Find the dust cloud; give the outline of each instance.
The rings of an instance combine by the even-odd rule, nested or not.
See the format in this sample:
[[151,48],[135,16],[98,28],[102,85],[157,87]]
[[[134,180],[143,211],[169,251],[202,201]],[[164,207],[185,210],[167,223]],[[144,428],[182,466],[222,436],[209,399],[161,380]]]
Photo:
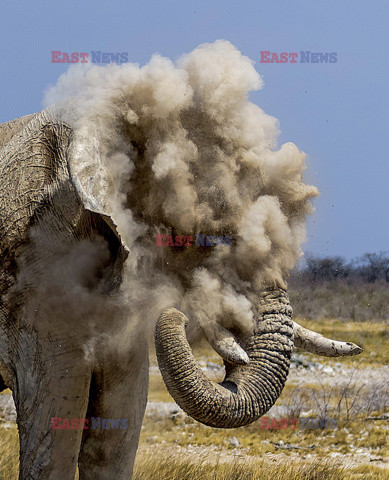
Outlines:
[[[129,253],[125,266],[121,294],[130,309],[125,329],[129,334],[138,324],[150,329],[164,308],[175,306],[202,325],[215,321],[227,327],[250,328],[258,291],[267,286],[286,286],[287,274],[301,256],[300,247],[305,238],[305,218],[312,210],[310,199],[317,195],[317,189],[304,183],[302,176],[306,161],[305,155],[292,143],[277,146],[278,122],[248,100],[248,92],[262,88],[263,83],[252,62],[227,41],[221,40],[211,44],[204,44],[174,62],[156,54],[146,65],[129,64],[101,66],[93,65],[74,65],[45,94],[45,107],[58,109],[62,120],[73,128],[73,137],[69,152],[69,164],[72,177],[86,208],[110,216]],[[193,246],[156,246],[155,234],[193,236]],[[231,236],[231,245],[195,246],[196,234],[220,237]]]

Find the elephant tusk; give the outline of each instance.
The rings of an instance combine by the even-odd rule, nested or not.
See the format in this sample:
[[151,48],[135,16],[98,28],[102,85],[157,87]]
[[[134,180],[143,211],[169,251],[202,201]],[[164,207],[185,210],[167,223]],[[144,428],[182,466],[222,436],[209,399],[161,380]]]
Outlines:
[[357,345],[351,342],[342,342],[330,339],[329,339],[318,333],[305,328],[293,321],[294,341],[294,346],[318,355],[330,357],[345,356],[350,356],[359,354],[363,352],[363,349]]
[[226,361],[233,364],[240,365],[249,364],[249,357],[245,351],[238,343],[232,333],[220,325],[213,323],[202,327],[208,341],[214,350]]

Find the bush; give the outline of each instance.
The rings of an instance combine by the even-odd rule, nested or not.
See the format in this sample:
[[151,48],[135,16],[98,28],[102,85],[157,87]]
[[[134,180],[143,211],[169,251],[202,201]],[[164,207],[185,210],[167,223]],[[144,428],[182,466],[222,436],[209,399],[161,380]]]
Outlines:
[[289,283],[289,292],[295,315],[299,317],[304,317],[309,319],[320,318],[338,318],[352,320],[377,320],[381,321],[389,319],[389,257],[382,252],[379,253],[367,253],[360,257],[349,262],[340,256],[330,257],[315,257],[307,254],[306,261],[306,266],[292,272]]

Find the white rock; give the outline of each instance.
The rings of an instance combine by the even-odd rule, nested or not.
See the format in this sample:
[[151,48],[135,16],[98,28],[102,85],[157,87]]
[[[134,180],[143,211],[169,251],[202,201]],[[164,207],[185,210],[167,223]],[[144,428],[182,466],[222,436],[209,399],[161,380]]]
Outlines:
[[235,448],[240,446],[240,443],[238,439],[236,439],[238,438],[234,436],[232,437],[228,440],[228,445],[234,447],[235,447]]

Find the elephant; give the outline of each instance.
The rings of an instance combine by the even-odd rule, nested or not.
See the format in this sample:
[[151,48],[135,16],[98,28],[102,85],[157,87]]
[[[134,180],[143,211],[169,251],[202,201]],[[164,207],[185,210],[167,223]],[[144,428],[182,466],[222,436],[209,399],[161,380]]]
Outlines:
[[[118,351],[106,349],[103,341],[96,343],[94,361],[85,361],[85,347],[92,330],[110,335],[110,299],[121,285],[124,261],[131,253],[123,243],[110,216],[86,205],[69,171],[68,158],[73,132],[70,125],[60,120],[48,109],[0,125],[0,249],[1,259],[0,282],[0,389],[10,388],[15,402],[20,440],[20,479],[73,479],[78,465],[80,480],[131,479],[142,421],[147,401],[148,373],[148,345],[146,335],[141,329],[134,330],[134,341],[125,349]],[[205,332],[210,345],[224,358],[226,376],[220,384],[210,381],[196,363],[186,336],[187,317],[173,306],[161,312],[155,326],[155,346],[160,369],[168,390],[183,410],[196,420],[212,427],[233,428],[249,424],[268,411],[280,395],[287,378],[292,350],[296,347],[324,356],[356,355],[363,350],[357,345],[328,339],[299,325],[292,320],[292,311],[285,288],[278,285],[268,285],[258,295],[255,323],[252,332],[232,332],[216,326]],[[79,261],[77,274],[82,278],[83,269],[92,270],[94,274],[70,309],[66,295],[62,298],[61,286],[66,284],[71,289],[74,277],[69,279],[69,255],[79,247],[90,253],[91,261]],[[52,418],[86,419],[91,417],[105,419],[126,419],[128,429],[53,429]],[[49,281],[41,294],[42,270],[51,267],[60,272],[58,286]],[[108,312],[100,323],[87,321],[91,311],[95,317],[101,312]],[[93,290],[93,305],[84,310],[83,302]],[[106,253],[99,255],[101,243],[109,247]],[[28,274],[20,278],[20,264]]]

